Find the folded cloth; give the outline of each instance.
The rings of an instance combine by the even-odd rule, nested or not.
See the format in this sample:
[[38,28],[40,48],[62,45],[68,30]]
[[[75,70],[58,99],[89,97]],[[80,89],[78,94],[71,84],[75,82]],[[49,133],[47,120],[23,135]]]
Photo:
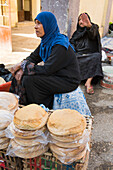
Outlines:
[[86,101],[85,97],[80,87],[77,88],[77,89],[71,92],[62,94],[56,94],[54,95],[53,110],[60,109],[72,109],[76,110],[82,114],[83,115],[87,115],[91,116],[91,113]]

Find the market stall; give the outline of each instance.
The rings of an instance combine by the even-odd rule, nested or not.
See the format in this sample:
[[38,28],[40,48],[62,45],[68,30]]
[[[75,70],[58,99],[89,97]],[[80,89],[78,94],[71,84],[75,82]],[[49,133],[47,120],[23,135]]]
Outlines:
[[[8,99],[9,103],[5,105],[5,110],[14,117],[7,126],[5,132],[5,137],[8,138],[8,145],[3,148],[0,148],[0,167],[6,169],[13,169],[26,170],[31,169],[29,170],[37,169],[41,170],[46,169],[54,170],[67,169],[87,169],[88,162],[89,158],[89,154],[91,146],[91,138],[92,120],[92,116],[85,115],[81,115],[78,111],[69,109],[62,109],[54,111],[54,110],[45,111],[41,106],[34,104],[28,105],[21,108],[20,109],[20,105],[17,109],[17,99],[13,101],[9,100]],[[0,92],[1,97],[3,102],[0,102],[0,108],[4,109],[3,108],[5,97],[1,96],[10,96],[10,92]],[[13,103],[13,107],[8,107],[12,103]],[[12,108],[15,110],[12,113]],[[1,130],[3,129],[1,126]]]

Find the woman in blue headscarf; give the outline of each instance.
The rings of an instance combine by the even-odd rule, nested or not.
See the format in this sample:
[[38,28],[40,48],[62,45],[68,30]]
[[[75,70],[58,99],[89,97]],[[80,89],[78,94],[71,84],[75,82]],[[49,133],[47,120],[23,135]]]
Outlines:
[[[37,37],[41,37],[41,42],[40,44],[33,53],[23,61],[20,63],[12,67],[11,71],[14,77],[12,83],[10,90],[10,92],[17,93],[20,97],[19,102],[24,105],[34,103],[39,104],[43,104],[51,109],[53,104],[53,100],[54,94],[56,94],[70,92],[76,89],[80,83],[80,76],[78,63],[77,61],[75,52],[68,39],[68,37],[60,33],[55,16],[50,12],[45,11],[38,14],[35,19],[35,28]],[[42,61],[43,61],[45,65],[36,65]]]

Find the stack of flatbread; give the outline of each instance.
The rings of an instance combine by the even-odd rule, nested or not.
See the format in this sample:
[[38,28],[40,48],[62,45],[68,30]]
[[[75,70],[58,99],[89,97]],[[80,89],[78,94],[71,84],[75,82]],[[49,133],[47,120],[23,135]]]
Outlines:
[[[36,104],[31,104],[22,108],[15,112],[13,123],[10,124],[10,130],[14,136],[14,137],[11,141],[12,153],[13,153],[17,156],[23,158],[32,158],[38,156],[42,154],[48,150],[47,135],[47,131],[46,124],[48,117],[48,113],[40,106]],[[11,154],[11,151],[10,152]]]
[[0,92],[0,109],[7,110],[14,115],[15,112],[18,108],[18,101],[17,97],[13,94],[9,92]]
[[9,143],[9,138],[6,137],[5,131],[8,126],[12,121],[13,120],[13,116],[9,111],[5,110],[0,110],[0,149],[4,149],[8,147]]
[[86,147],[88,140],[88,135],[86,129],[86,120],[78,111],[69,109],[63,109],[61,110],[57,110],[52,113],[49,118],[47,124],[47,126],[50,132],[50,145],[49,143],[50,148],[53,153],[53,155],[63,163],[65,164],[69,164],[80,159],[85,155],[86,151]]

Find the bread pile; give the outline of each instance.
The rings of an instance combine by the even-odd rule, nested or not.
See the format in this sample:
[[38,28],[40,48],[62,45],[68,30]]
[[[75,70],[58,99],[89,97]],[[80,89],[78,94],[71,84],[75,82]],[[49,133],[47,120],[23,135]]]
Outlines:
[[9,143],[9,138],[6,137],[5,131],[8,126],[12,121],[13,120],[13,116],[9,111],[5,110],[2,110],[1,108],[0,113],[0,149],[4,149],[8,147]]
[[0,109],[4,110],[8,110],[10,113],[14,114],[14,113],[18,108],[18,101],[17,97],[13,94],[9,92],[0,92]]
[[85,155],[86,151],[86,145],[88,141],[88,139],[85,131],[86,127],[86,119],[78,112],[74,110],[67,109],[63,109],[61,110],[57,110],[52,113],[49,118],[47,124],[47,126],[50,132],[51,137],[50,138],[50,148],[53,153],[53,155],[63,163],[65,164],[69,164],[76,160],[80,159]]
[[11,143],[12,151],[16,156],[24,158],[32,158],[38,156],[42,154],[46,151],[48,150],[47,141],[47,130],[46,125],[45,127],[48,117],[48,113],[40,106],[36,104],[31,104],[22,108],[15,112],[13,123],[10,124],[10,129],[13,135],[14,135],[14,139],[11,140]]

